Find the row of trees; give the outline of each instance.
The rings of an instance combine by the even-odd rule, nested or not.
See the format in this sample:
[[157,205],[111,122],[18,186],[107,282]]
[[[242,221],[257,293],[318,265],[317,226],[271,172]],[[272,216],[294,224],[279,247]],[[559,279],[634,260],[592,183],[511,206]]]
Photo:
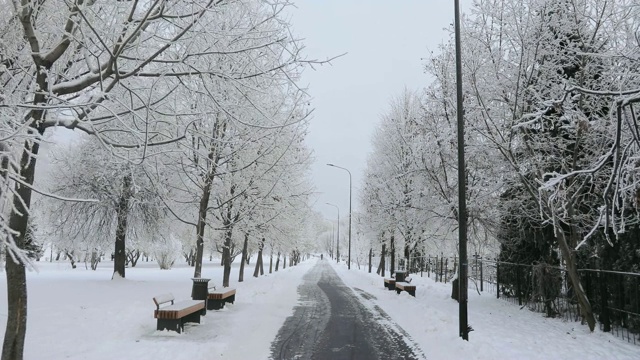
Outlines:
[[[638,271],[637,238],[640,185],[637,169],[640,140],[635,109],[640,93],[640,73],[638,69],[640,10],[633,1],[604,2],[591,0],[533,1],[497,0],[477,0],[463,23],[463,77],[467,166],[465,172],[468,231],[472,251],[483,255],[500,254],[502,261],[559,264],[565,268],[585,320],[593,331],[595,319],[576,270],[582,262],[598,259],[603,268],[630,271]],[[407,92],[393,102],[376,135],[365,187],[361,200],[372,225],[369,230],[392,255],[403,248],[407,257],[416,251],[452,252],[457,247],[455,233],[460,215],[457,211],[457,161],[454,48],[452,39],[429,58],[426,68],[433,81],[422,94]]]
[[[55,247],[70,251],[86,249],[114,249],[114,276],[124,277],[127,249],[143,249],[167,260],[178,242],[190,237],[194,260],[194,277],[201,277],[205,241],[214,241],[222,255],[225,269],[223,283],[228,286],[231,261],[241,253],[243,262],[251,252],[258,252],[258,263],[265,245],[284,253],[303,254],[312,248],[316,230],[304,227],[310,186],[307,171],[311,152],[304,147],[309,112],[307,94],[295,84],[301,72],[309,62],[301,56],[302,43],[295,38],[281,15],[290,1],[235,0],[137,1],[80,0],[64,1],[0,0],[0,83],[0,230],[7,257],[8,312],[2,359],[22,359],[27,319],[27,230],[32,216],[39,214],[38,233],[46,235]],[[72,129],[75,141],[57,149],[47,172],[36,171],[42,141],[59,142],[60,137],[47,137],[56,128]]]

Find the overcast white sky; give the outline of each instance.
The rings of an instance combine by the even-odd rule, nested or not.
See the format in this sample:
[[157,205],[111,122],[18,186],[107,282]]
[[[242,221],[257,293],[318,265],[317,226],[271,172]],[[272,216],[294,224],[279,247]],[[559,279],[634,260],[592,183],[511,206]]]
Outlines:
[[[405,87],[411,90],[424,88],[430,82],[422,69],[430,51],[436,51],[449,35],[447,30],[454,20],[454,0],[295,0],[296,7],[291,14],[291,21],[296,35],[303,38],[309,59],[324,59],[344,53],[349,53],[327,65],[305,72],[301,85],[309,86],[314,114],[307,143],[314,150],[316,161],[312,168],[312,174],[319,195],[315,207],[329,219],[336,219],[336,209],[325,204],[329,202],[338,205],[341,217],[348,215],[349,203],[349,181],[347,172],[325,165],[330,162],[349,169],[353,176],[353,211],[358,207],[358,191],[361,186],[368,155],[371,151],[371,138],[382,114],[386,112],[391,99],[401,94]],[[460,0],[463,12],[470,7],[471,0]]]

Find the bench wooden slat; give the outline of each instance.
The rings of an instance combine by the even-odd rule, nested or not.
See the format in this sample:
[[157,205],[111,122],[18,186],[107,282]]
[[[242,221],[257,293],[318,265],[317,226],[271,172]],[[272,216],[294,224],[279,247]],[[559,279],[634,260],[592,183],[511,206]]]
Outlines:
[[200,310],[204,309],[206,303],[202,300],[186,300],[154,311],[154,317],[161,319],[179,319],[185,316],[193,313]]
[[394,285],[396,285],[396,287],[402,290],[409,291],[407,290],[413,291],[417,290],[415,285],[410,285],[409,283],[403,282],[398,282]]
[[236,289],[225,289],[227,290],[222,290],[211,292],[208,295],[208,299],[219,300],[224,299],[236,294]]

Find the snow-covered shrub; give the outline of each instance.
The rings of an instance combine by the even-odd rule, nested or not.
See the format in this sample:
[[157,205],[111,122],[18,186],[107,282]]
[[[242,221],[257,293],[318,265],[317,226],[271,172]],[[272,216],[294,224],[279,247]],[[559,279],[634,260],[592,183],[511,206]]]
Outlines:
[[155,258],[160,268],[161,269],[166,270],[170,269],[174,263],[181,255],[182,249],[182,245],[181,241],[176,238],[172,234],[167,238],[161,238],[157,240],[152,244],[152,248],[151,252]]

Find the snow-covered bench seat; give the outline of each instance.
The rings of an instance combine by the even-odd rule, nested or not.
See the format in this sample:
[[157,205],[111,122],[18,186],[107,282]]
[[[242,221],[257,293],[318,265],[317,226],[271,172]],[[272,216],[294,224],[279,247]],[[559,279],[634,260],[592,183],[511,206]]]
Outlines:
[[405,291],[410,294],[410,295],[415,297],[415,293],[416,287],[415,285],[410,285],[409,283],[405,282],[399,282],[395,283],[395,288],[398,294],[399,294],[403,291]]
[[388,289],[389,290],[395,290],[395,288],[396,280],[393,278],[384,278],[384,287]]
[[[201,300],[186,300],[175,303],[175,298],[171,293],[155,296],[153,300],[157,308],[154,312],[154,316],[157,320],[157,330],[168,330],[180,333],[184,330],[184,324],[187,322],[200,323],[200,316],[205,308],[205,301]],[[165,304],[172,303],[169,305]]]
[[207,308],[209,310],[218,310],[223,308],[226,303],[234,303],[235,301],[236,289],[232,288],[224,288],[220,290],[216,290],[215,286],[208,287]]

